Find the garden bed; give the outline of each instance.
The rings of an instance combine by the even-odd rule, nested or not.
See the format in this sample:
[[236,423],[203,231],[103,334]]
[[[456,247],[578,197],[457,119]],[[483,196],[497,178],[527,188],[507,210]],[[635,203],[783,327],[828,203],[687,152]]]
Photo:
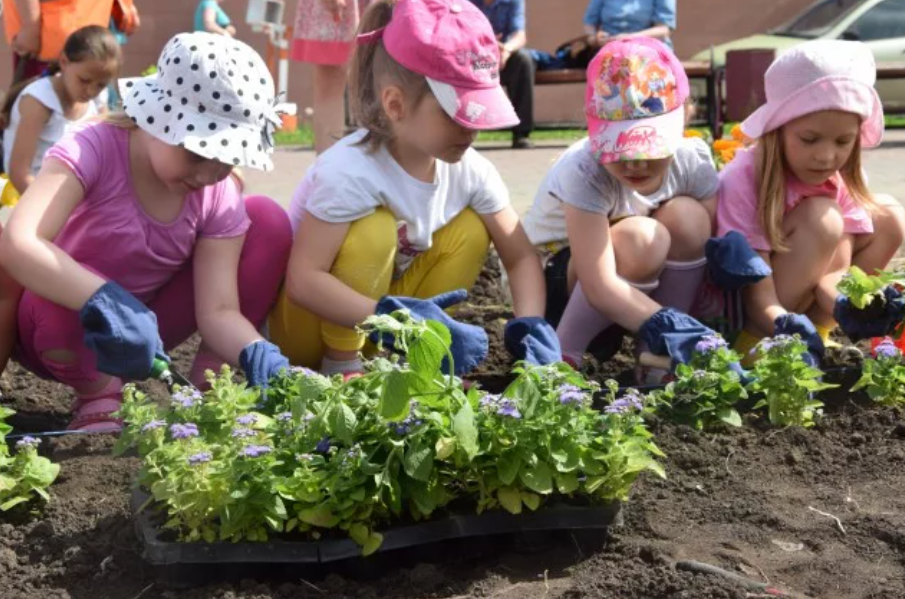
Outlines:
[[[742,599],[750,592],[730,581],[674,569],[675,561],[690,559],[710,563],[752,578],[780,584],[812,597],[894,599],[905,595],[905,413],[872,406],[863,395],[835,391],[823,395],[827,413],[812,430],[777,429],[750,415],[744,428],[705,434],[667,423],[655,423],[656,443],[666,452],[667,481],[646,475],[637,483],[625,511],[625,525],[615,530],[604,548],[596,548],[570,533],[542,539],[509,536],[453,541],[433,550],[402,551],[388,566],[362,570],[334,567],[301,570],[295,566],[259,574],[221,566],[211,574],[222,580],[189,590],[169,590],[157,569],[143,561],[130,510],[131,485],[139,465],[137,458],[111,458],[112,438],[76,436],[45,441],[41,451],[63,465],[59,479],[51,489],[53,501],[41,514],[0,515],[0,588],[3,599],[74,598],[259,599],[309,597],[398,597],[415,598],[478,597],[519,598],[546,597]],[[66,420],[67,392],[11,366],[0,382],[7,403],[19,412],[11,421],[22,430],[58,429]],[[492,356],[479,374],[487,383],[503,383],[509,364],[500,342],[505,307],[489,285],[495,274],[489,270],[469,311],[469,320],[485,323],[493,341]],[[630,359],[624,355],[591,373],[626,377]],[[258,581],[241,578],[260,574]]]

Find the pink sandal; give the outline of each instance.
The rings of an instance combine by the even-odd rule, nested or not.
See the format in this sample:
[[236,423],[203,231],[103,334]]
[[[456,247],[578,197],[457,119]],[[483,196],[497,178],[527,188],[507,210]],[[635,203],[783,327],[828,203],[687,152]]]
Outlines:
[[121,408],[122,402],[121,394],[115,397],[109,396],[93,398],[76,399],[72,406],[73,417],[66,430],[73,430],[102,433],[120,433],[124,421],[111,416]]

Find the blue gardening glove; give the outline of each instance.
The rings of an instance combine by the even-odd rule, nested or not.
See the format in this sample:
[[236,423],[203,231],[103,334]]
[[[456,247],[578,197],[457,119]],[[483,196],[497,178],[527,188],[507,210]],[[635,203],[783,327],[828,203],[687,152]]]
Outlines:
[[540,317],[523,317],[510,320],[505,326],[504,335],[504,342],[507,349],[516,359],[525,361],[534,365],[545,365],[557,362],[562,360],[562,352],[558,338],[554,329],[546,320]]
[[692,357],[696,345],[704,336],[717,334],[715,332],[692,317],[672,308],[663,308],[642,324],[639,333],[639,337],[649,348],[652,353],[663,356],[667,355],[676,363],[687,363]]
[[862,310],[855,307],[846,296],[842,295],[836,300],[833,315],[845,334],[854,342],[869,338],[886,336],[892,333],[905,317],[905,299],[900,291],[894,287],[888,286],[882,290],[884,301],[879,311],[871,305]]
[[[465,300],[467,293],[463,288],[427,299],[393,296],[385,296],[377,303],[376,314],[388,314],[405,308],[417,320],[434,320],[440,322],[449,329],[452,340],[450,349],[455,365],[455,375],[461,375],[473,369],[485,360],[488,352],[488,339],[484,330],[479,327],[459,322],[450,317],[444,310]],[[384,338],[383,344],[388,347],[392,347],[392,340]],[[372,342],[378,342],[380,336],[375,333],[371,335]],[[444,360],[444,371],[448,371],[448,365]]]
[[808,347],[808,352],[802,357],[813,367],[818,366],[825,353],[824,344],[815,327],[808,317],[799,314],[787,313],[776,318],[774,322],[774,336],[798,334]]
[[159,333],[156,315],[133,295],[114,282],[108,281],[91,296],[78,313],[84,332],[84,344],[97,355],[97,367],[99,371],[124,379],[143,380],[150,376],[154,359],[159,358],[168,361]]
[[737,231],[731,231],[721,238],[714,237],[708,240],[705,245],[705,254],[707,258],[710,277],[713,283],[722,289],[732,291],[757,282],[772,274],[772,270],[761,257],[753,250],[744,236]]
[[291,367],[288,359],[284,356],[276,345],[263,340],[259,340],[248,345],[241,352],[239,358],[240,365],[244,372],[250,386],[267,388],[270,380],[282,371]]

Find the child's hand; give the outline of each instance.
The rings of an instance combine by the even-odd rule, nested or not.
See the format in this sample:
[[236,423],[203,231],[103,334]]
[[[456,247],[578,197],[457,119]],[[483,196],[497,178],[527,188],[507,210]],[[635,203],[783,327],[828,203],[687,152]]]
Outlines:
[[250,386],[267,388],[270,380],[281,371],[290,367],[288,359],[282,354],[277,346],[264,340],[260,340],[250,344],[243,349],[239,357],[240,365],[244,372]]
[[342,18],[346,8],[346,4],[347,0],[321,0],[328,11],[332,13],[334,16],[335,21],[340,21]]
[[505,326],[504,335],[504,342],[507,349],[516,359],[525,361],[534,365],[545,365],[557,362],[562,360],[562,352],[558,338],[552,326],[541,317],[522,317],[510,320]]
[[833,315],[845,334],[854,342],[875,337],[883,337],[892,333],[897,326],[905,319],[905,299],[900,291],[892,286],[887,286],[883,291],[884,302],[882,314],[877,315],[872,313],[868,315],[864,310],[860,310],[853,306],[848,297],[841,295],[836,300]]
[[135,380],[143,380],[149,378],[155,358],[167,358],[159,335],[156,315],[133,295],[114,282],[108,281],[94,293],[80,310],[80,321],[85,331],[84,344],[96,354],[98,371],[121,378]]
[[672,308],[662,308],[641,325],[639,332],[639,338],[646,343],[653,354],[661,356],[669,356],[674,363],[687,363],[691,359],[697,343],[707,336],[716,336],[715,332],[690,316]]
[[774,336],[798,334],[808,347],[808,354],[802,357],[812,366],[818,366],[825,353],[825,346],[816,328],[808,317],[800,314],[788,313],[776,318],[774,322]]

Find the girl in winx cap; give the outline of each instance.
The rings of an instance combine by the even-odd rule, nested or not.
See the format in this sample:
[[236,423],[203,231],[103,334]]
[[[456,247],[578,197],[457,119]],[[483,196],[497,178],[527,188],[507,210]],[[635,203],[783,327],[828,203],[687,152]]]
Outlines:
[[746,290],[743,297],[747,323],[735,346],[745,354],[765,335],[798,333],[807,341],[812,354],[818,359],[836,321],[852,340],[889,334],[905,315],[901,293],[891,286],[884,291],[883,312],[868,316],[855,308],[835,287],[852,263],[869,273],[886,267],[905,239],[905,211],[892,197],[870,193],[861,166],[861,149],[880,145],[884,123],[882,104],[874,88],[876,69],[870,49],[860,42],[818,40],[801,44],[779,56],[765,75],[767,102],[742,124],[742,131],[757,142],[754,148],[739,153],[722,173],[718,214],[719,232],[738,231],[772,265],[773,275]]
[[487,18],[467,0],[386,0],[373,4],[364,15],[350,71],[352,112],[361,127],[324,153],[306,175],[292,201],[289,214],[296,233],[285,286],[269,324],[272,337],[294,364],[321,368],[322,372],[354,374],[362,370],[358,355],[366,340],[354,328],[369,316],[407,307],[415,317],[440,320],[451,329],[455,372],[464,373],[482,361],[488,349],[484,330],[454,321],[443,310],[463,300],[481,270],[490,241],[494,242],[511,279],[516,317],[506,327],[506,344],[517,357],[543,363],[561,359],[553,329],[543,320],[545,290],[540,264],[509,202],[507,190],[494,166],[471,148],[478,130],[508,128],[518,123],[513,108],[499,85],[497,43]]
[[207,33],[178,34],[164,47],[155,76],[119,80],[125,112],[71,133],[49,151],[40,174],[22,198],[0,240],[0,260],[26,289],[20,303],[18,358],[31,372],[70,385],[76,393],[71,429],[114,432],[121,425],[110,415],[120,409],[123,380],[148,378],[154,360],[199,330],[203,341],[189,376],[195,385],[204,385],[203,371],[226,362],[240,364],[252,385],[263,384],[288,363],[274,346],[264,341],[257,331],[275,300],[291,244],[291,229],[284,211],[268,197],[242,198],[240,183],[230,175],[236,165],[271,170],[272,133],[279,120],[273,82],[261,58],[243,42]]
[[[689,84],[681,63],[663,43],[646,37],[631,37],[604,45],[588,68],[586,103],[589,137],[577,142],[560,157],[545,178],[524,221],[528,235],[544,257],[547,288],[547,319],[556,325],[565,360],[578,365],[591,341],[618,349],[623,330],[639,333],[645,347],[685,362],[696,339],[713,332],[685,314],[692,305],[706,269],[705,245],[711,233],[718,179],[709,150],[703,140],[683,137]],[[642,370],[638,376],[646,382],[660,382],[667,372]]]

